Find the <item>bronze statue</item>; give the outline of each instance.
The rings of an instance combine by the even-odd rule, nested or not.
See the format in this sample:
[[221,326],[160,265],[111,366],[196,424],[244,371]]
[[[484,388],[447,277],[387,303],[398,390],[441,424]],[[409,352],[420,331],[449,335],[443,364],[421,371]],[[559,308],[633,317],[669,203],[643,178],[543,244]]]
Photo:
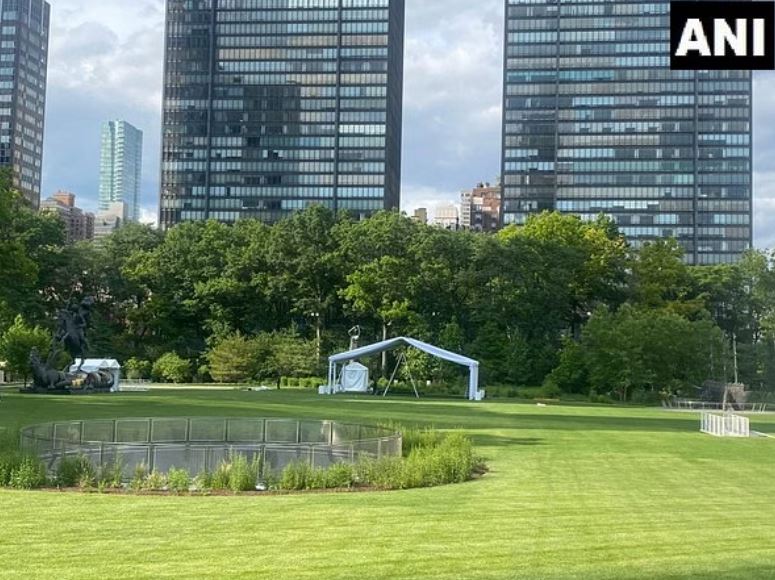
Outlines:
[[91,310],[94,304],[94,298],[86,297],[78,304],[71,302],[66,309],[59,310],[57,317],[57,331],[54,338],[55,346],[52,350],[52,356],[56,357],[55,349],[62,347],[74,359],[80,359],[79,372],[88,353],[88,342],[86,338],[86,330],[91,320]]
[[[111,373],[100,371],[88,373],[82,372],[89,347],[86,335],[91,319],[92,311],[95,301],[92,297],[87,297],[79,302],[71,300],[66,307],[57,311],[57,325],[47,361],[43,361],[37,349],[33,349],[30,354],[30,361],[33,377],[33,386],[31,390],[35,392],[110,390],[113,386],[114,379]],[[55,368],[57,359],[64,349],[74,362],[81,359],[75,372],[70,372],[70,363],[62,372]]]
[[72,379],[67,374],[53,369],[41,361],[37,348],[33,348],[30,354],[30,363],[32,371],[33,383],[36,388],[48,390],[61,390],[72,385]]

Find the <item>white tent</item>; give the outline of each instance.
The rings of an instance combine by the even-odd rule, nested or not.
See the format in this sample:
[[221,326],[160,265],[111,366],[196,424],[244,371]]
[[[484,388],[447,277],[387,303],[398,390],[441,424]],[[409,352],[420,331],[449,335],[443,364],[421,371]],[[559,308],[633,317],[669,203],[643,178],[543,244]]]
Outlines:
[[341,378],[341,384],[343,391],[348,392],[364,393],[368,392],[369,386],[369,369],[365,366],[357,362],[351,362],[342,369]]
[[364,357],[373,356],[403,346],[411,346],[434,357],[469,368],[469,381],[468,396],[469,400],[481,400],[482,394],[479,390],[479,362],[469,358],[411,338],[400,337],[370,345],[329,357],[329,366],[328,385],[325,389],[326,392],[331,393],[341,392],[341,385],[339,379],[338,367]]
[[[114,359],[86,359],[81,367],[80,371],[87,373],[92,373],[100,371],[110,373],[113,377],[113,384],[110,392],[118,392],[119,388],[121,373],[121,367],[118,361]],[[78,371],[81,364],[81,359],[76,359],[70,368],[70,372],[74,373]]]

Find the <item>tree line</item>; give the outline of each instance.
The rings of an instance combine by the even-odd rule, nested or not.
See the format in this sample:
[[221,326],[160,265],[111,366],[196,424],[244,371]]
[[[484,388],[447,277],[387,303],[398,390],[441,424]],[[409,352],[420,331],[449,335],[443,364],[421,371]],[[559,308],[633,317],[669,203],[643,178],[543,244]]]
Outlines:
[[[536,215],[523,228],[509,227],[495,235],[448,231],[420,224],[396,212],[382,212],[363,222],[315,206],[273,226],[247,219],[230,226],[213,221],[185,223],[165,233],[129,223],[100,244],[65,245],[62,227],[55,216],[35,214],[6,183],[0,190],[0,355],[23,375],[25,349],[51,335],[57,310],[74,298],[90,295],[98,299],[89,336],[93,355],[120,359],[133,375],[175,381],[239,381],[324,376],[326,356],[349,346],[347,329],[360,324],[363,344],[391,336],[409,335],[481,360],[484,386],[543,387],[545,393],[560,392],[631,399],[657,393],[690,393],[708,380],[743,382],[757,390],[775,389],[775,270],[771,253],[751,252],[735,265],[688,267],[675,240],[656,241],[638,250],[629,247],[612,222],[602,216],[592,224],[558,212]],[[413,352],[409,361],[416,375],[445,384],[462,384],[464,378],[454,369]]]

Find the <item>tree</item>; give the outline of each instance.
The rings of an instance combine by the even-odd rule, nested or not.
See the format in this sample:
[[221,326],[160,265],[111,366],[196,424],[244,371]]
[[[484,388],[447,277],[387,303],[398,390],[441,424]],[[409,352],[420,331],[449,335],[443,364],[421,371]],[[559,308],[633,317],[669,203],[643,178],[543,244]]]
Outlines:
[[46,286],[46,274],[52,270],[64,245],[64,230],[59,218],[49,214],[40,214],[32,208],[21,194],[12,188],[10,170],[0,170],[0,333],[12,324],[17,313],[24,312],[27,319],[32,322],[41,321],[45,318]]
[[648,312],[626,306],[615,313],[603,308],[595,312],[582,334],[579,352],[574,352],[575,346],[565,347],[571,349],[561,358],[564,365],[553,373],[553,378],[568,377],[572,382],[587,374],[591,389],[616,393],[622,401],[626,401],[635,389],[671,393],[701,385],[706,379],[715,379],[714,369],[723,366],[713,359],[721,356],[723,339],[720,329],[710,320],[691,321],[673,312],[665,310]]
[[161,356],[154,364],[152,368],[152,375],[154,379],[178,384],[183,383],[190,379],[191,375],[191,366],[190,362],[173,352],[169,352]]
[[239,333],[237,333],[219,341],[207,354],[210,374],[215,381],[221,383],[241,383],[255,378],[259,375],[261,360],[261,351],[260,346],[255,339],[248,338]]
[[675,239],[669,238],[648,243],[636,254],[632,266],[632,301],[636,306],[646,310],[665,309],[682,316],[695,318],[704,312],[704,303],[693,290],[693,282],[689,268],[683,261],[684,250]]
[[31,327],[24,322],[23,318],[19,315],[15,319],[12,325],[0,338],[0,357],[4,358],[7,363],[8,370],[15,375],[23,377],[25,388],[31,374],[30,359],[30,354],[33,348],[37,349],[43,359],[45,357],[51,342],[51,336],[39,327]]
[[281,331],[273,334],[271,338],[272,344],[272,350],[268,363],[269,369],[276,375],[278,388],[282,377],[308,377],[315,374],[319,369],[319,361],[316,355],[316,346],[314,342],[302,339],[293,331]]

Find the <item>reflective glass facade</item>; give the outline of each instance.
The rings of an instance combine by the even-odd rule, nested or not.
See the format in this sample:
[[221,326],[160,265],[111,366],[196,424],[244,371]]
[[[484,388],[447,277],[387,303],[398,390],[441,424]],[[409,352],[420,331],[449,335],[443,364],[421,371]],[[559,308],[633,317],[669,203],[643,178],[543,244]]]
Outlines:
[[50,7],[47,2],[40,0],[0,0],[0,166],[12,168],[14,186],[37,208],[40,201],[48,53]]
[[274,222],[299,209],[318,203],[362,217],[381,209],[399,207],[403,76],[404,0],[167,0],[166,48],[160,222],[165,229],[181,221],[209,219],[231,222],[248,217]]
[[583,0],[506,0],[506,31],[503,168],[504,176],[504,222],[520,224],[532,213],[554,209],[592,219],[601,213],[612,216],[635,248],[654,238],[676,237],[685,248],[688,263],[710,264],[736,261],[752,243],[752,79],[749,71],[670,71],[669,1]]
[[127,220],[138,222],[140,218],[140,192],[142,173],[142,160],[143,132],[128,123],[120,120],[103,123],[101,133],[101,152],[99,206],[100,211],[108,210],[112,203],[121,202],[126,203]]

